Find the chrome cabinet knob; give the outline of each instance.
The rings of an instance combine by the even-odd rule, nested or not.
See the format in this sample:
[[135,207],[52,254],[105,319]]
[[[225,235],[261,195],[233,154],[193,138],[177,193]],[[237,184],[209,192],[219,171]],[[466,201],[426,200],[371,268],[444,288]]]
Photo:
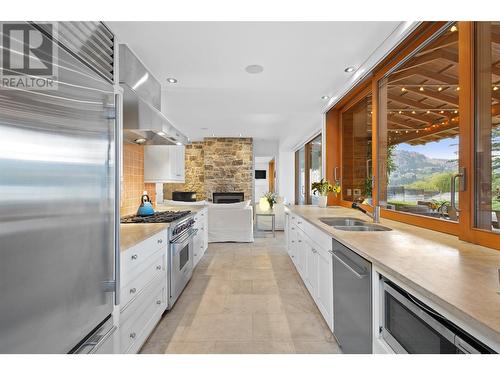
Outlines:
[[162,244],[163,240],[162,242],[162,239],[158,239],[158,242],[157,240],[158,244]]
[[138,257],[138,255],[136,254],[132,255],[131,258],[132,260],[136,260]]
[[300,221],[298,221],[297,224],[302,224],[302,222]]
[[293,241],[292,239],[291,243],[295,243],[294,239]]
[[136,333],[135,332],[131,332],[133,333],[130,333],[129,337],[133,339],[136,337]]
[[132,294],[136,293],[136,288],[131,288],[130,291],[131,295]]
[[297,241],[300,243],[302,243],[302,241],[300,240]]
[[161,303],[161,300],[157,300],[156,303],[158,305],[162,304]]
[[156,270],[161,270],[162,268],[162,266],[161,265],[157,265],[156,268]]

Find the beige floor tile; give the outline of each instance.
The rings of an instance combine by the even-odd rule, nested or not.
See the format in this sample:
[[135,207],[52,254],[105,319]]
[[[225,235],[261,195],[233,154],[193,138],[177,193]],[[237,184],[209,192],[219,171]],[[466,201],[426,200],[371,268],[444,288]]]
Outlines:
[[340,349],[336,342],[322,341],[293,341],[294,349],[297,354],[337,354],[341,353]]
[[232,341],[217,341],[215,344],[215,353],[220,354],[290,354],[294,353],[294,349],[293,342],[289,341],[269,341],[242,341],[238,342]]
[[183,294],[179,298],[173,307],[173,309],[168,313],[173,315],[196,314],[204,314],[223,313],[225,306],[225,302],[226,294],[220,294],[209,293],[201,294]]
[[227,295],[225,302],[225,307],[224,311],[228,313],[254,313],[258,312],[263,313],[277,313],[283,311],[281,300],[279,296],[274,294],[265,295],[243,294],[235,294],[231,295]]
[[187,326],[183,336],[185,341],[199,341],[216,340],[224,341],[228,340],[239,341],[244,341],[251,340],[252,336],[252,314],[231,314],[225,313],[223,314],[197,314],[193,319],[189,327]]
[[143,347],[141,353],[283,353],[335,353],[339,351],[337,344],[284,248],[284,237],[282,233],[277,233],[277,238],[267,237],[256,237],[255,243],[243,244],[224,243],[220,244],[211,244],[195,270],[192,279],[172,310],[165,315]]
[[325,340],[330,340],[332,336],[331,332],[326,330],[319,320],[320,319],[316,314],[295,312],[287,314],[291,334],[294,341],[318,341],[318,339]]
[[287,315],[283,314],[269,314],[255,313],[253,316],[253,340],[270,341],[287,341],[292,339],[291,329],[288,320]]
[[198,342],[170,342],[167,346],[164,352],[166,354],[216,354],[215,345],[215,341],[200,341]]

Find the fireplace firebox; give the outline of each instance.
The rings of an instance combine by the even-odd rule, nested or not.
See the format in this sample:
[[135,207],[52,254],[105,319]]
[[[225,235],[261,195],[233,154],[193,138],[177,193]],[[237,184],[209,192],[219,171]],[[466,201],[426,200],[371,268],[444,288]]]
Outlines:
[[242,192],[230,192],[226,193],[222,192],[214,192],[213,195],[213,203],[235,203],[244,201],[244,193]]

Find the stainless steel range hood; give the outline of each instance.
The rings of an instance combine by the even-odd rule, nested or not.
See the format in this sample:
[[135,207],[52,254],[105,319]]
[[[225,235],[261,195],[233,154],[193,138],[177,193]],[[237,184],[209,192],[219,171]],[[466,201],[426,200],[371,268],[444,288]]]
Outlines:
[[161,94],[161,85],[145,67],[141,62],[125,44],[119,44],[119,58],[120,84],[123,89],[123,137],[126,141],[140,144],[151,145],[167,145],[186,144],[188,141],[187,137],[177,130],[169,120],[160,112]]

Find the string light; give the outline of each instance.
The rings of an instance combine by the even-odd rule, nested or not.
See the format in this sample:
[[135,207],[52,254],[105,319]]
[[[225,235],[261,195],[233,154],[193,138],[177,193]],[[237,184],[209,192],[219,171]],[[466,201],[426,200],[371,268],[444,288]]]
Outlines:
[[415,114],[416,114],[416,112],[414,110],[410,113]]
[[440,87],[439,86],[438,91],[442,91],[443,89],[444,88]]
[[407,91],[405,87],[402,87],[401,90],[402,92],[406,92]]
[[424,87],[422,85],[419,89],[419,91],[424,91]]
[[430,114],[430,110],[426,110],[428,111],[425,113]]
[[402,111],[397,112],[400,114],[402,114]]
[[451,26],[450,31],[452,32],[456,32],[458,29],[456,25],[452,25],[454,26]]
[[458,112],[458,110],[455,110],[454,113],[457,114]]
[[442,110],[441,109],[440,114],[444,114],[444,111]]
[[460,91],[460,87],[458,85],[456,88],[456,91]]
[[493,86],[493,91],[497,91],[499,89],[496,85],[494,88]]

